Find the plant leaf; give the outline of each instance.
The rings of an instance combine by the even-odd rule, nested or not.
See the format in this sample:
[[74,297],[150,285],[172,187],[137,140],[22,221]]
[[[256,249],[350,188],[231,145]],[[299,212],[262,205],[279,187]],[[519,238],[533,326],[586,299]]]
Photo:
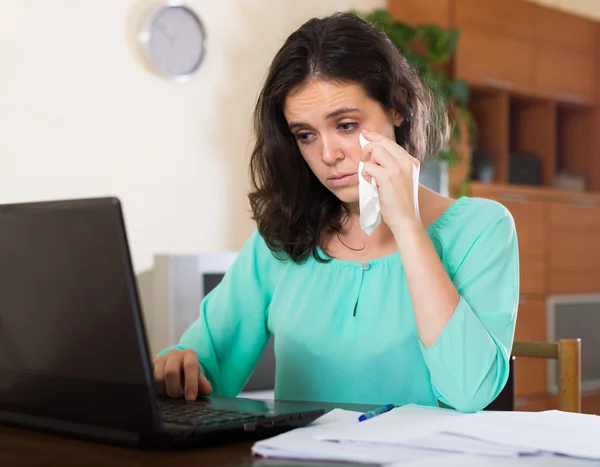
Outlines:
[[451,100],[455,102],[462,107],[466,106],[468,104],[470,97],[470,91],[468,83],[462,79],[457,79],[453,80],[448,80],[447,85],[447,91],[449,95]]

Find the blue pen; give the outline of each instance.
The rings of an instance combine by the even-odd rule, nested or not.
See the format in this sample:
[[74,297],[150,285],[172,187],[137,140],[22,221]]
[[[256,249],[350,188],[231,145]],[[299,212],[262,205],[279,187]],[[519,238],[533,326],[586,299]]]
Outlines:
[[387,404],[385,405],[377,408],[367,412],[363,414],[359,417],[358,421],[361,422],[376,416],[384,413],[390,411],[395,408],[395,404]]

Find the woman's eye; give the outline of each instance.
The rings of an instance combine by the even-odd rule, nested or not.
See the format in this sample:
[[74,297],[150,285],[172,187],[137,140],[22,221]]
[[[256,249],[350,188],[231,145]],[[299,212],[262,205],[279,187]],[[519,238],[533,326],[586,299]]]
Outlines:
[[353,131],[357,126],[357,123],[351,122],[342,122],[344,123],[340,123],[339,126],[342,130],[342,131],[349,132]]
[[309,141],[312,134],[308,132],[301,132],[296,135],[297,142],[298,141],[304,143],[308,142]]

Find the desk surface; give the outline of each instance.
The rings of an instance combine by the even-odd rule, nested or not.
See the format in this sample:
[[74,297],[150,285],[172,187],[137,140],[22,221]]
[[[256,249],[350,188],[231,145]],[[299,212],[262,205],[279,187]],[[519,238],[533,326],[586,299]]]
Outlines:
[[[30,467],[52,465],[69,467],[82,465],[98,467],[110,466],[137,467],[163,467],[175,465],[181,467],[209,466],[240,467],[256,466],[261,467],[289,466],[296,467],[307,465],[314,467],[334,467],[342,465],[334,463],[307,463],[291,461],[268,460],[251,455],[251,447],[254,441],[232,443],[210,448],[202,448],[177,452],[154,450],[148,451],[124,448],[95,442],[83,441],[62,436],[0,426],[0,466],[5,467]],[[324,404],[309,403],[311,407],[319,406],[327,410],[338,407],[350,410],[363,411],[373,407],[364,405]]]
[[[317,467],[348,467],[348,464],[274,460],[258,458],[251,454],[252,442],[234,443],[211,448],[204,448],[180,452],[148,451],[122,448],[104,444],[73,439],[66,437],[0,426],[0,466],[5,467],[19,467],[56,466],[73,467],[83,465],[97,467],[157,467],[176,466],[181,467],[212,466],[235,467],[298,467],[302,466]],[[495,459],[493,466],[507,465],[512,467],[521,465],[534,466],[586,467],[600,465],[600,462],[587,462],[571,459],[553,459],[549,464],[547,459],[540,458],[539,463],[534,459],[523,458],[519,459]],[[366,406],[342,406],[342,408],[361,411]],[[327,410],[340,405],[320,404]],[[446,461],[440,464],[448,465]]]

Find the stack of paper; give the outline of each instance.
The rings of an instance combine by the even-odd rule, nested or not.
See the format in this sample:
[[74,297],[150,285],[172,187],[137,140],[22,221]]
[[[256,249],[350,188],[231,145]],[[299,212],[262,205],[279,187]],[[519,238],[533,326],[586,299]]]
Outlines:
[[408,405],[359,423],[359,413],[336,409],[310,425],[257,443],[252,448],[255,454],[266,457],[310,460],[422,466],[445,464],[489,466],[504,465],[561,465],[570,466],[589,465],[588,460],[600,460],[600,417],[551,411],[537,413],[525,412],[480,412],[476,414],[462,414],[453,410],[412,405]]

